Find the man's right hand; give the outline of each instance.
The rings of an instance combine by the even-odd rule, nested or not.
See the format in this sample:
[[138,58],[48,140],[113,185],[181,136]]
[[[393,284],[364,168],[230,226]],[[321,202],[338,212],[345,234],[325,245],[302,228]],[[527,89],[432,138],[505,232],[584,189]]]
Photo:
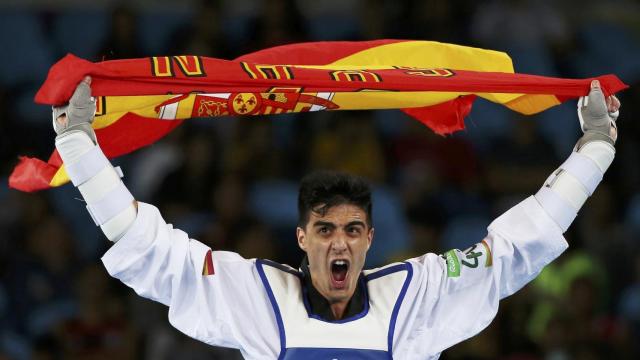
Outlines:
[[620,102],[613,94],[605,99],[600,86],[599,81],[595,80],[591,84],[591,89],[588,96],[581,97],[578,102],[578,111],[581,127],[584,133],[583,137],[578,141],[577,148],[578,150],[585,144],[591,141],[601,140],[614,145],[617,138],[617,131],[616,122],[619,112]]
[[97,144],[95,133],[91,125],[94,119],[96,108],[95,98],[91,97],[91,77],[86,76],[78,85],[71,98],[68,105],[57,107],[53,107],[52,111],[53,121],[53,127],[59,138],[73,131],[81,131],[86,133],[96,145]]

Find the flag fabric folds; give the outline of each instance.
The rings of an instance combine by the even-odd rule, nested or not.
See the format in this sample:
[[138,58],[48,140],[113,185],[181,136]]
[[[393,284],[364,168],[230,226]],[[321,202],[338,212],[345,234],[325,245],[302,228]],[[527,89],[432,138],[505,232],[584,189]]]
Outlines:
[[[52,66],[46,80],[34,99],[39,104],[58,105],[66,103],[81,79],[88,74],[92,77],[92,91],[97,100],[96,118],[93,124],[99,144],[108,158],[120,156],[155,142],[171,131],[185,119],[199,117],[261,115],[328,110],[400,109],[442,135],[465,128],[463,120],[478,96],[524,114],[533,114],[588,93],[591,79],[564,79],[514,73],[513,65],[507,53],[428,41],[379,40],[362,42],[321,42],[293,44],[262,50],[231,61],[197,56],[162,56],[139,59],[114,60],[94,63],[69,55]],[[55,150],[47,162],[38,159],[22,157],[9,179],[9,186],[24,191],[35,191],[61,185],[69,181],[59,156]],[[606,96],[628,87],[613,75],[598,76]]]

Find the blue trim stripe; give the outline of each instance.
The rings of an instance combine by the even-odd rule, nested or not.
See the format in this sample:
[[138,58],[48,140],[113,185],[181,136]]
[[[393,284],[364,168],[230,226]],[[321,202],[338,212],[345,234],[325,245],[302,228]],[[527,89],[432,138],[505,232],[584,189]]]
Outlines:
[[301,272],[290,267],[276,262],[271,260],[265,259],[260,259],[258,260],[261,264],[270,266],[278,269],[293,275],[297,276],[298,278],[302,278],[303,276],[302,272]]
[[383,269],[367,275],[365,275],[365,277],[367,281],[374,280],[383,276],[385,276],[395,272],[407,270],[405,265],[407,264],[405,263],[400,263],[395,265],[384,268]]
[[286,344],[286,336],[283,322],[281,314],[271,287],[268,281],[264,272],[263,266],[265,263],[265,261],[257,258],[256,263],[256,267],[260,277],[267,292],[270,301],[274,311],[276,319],[280,337],[280,342],[281,350],[278,359],[283,359],[285,354]]
[[302,359],[307,360],[327,360],[331,359],[350,360],[387,360],[389,357],[386,351],[379,350],[363,349],[337,348],[289,348],[285,357],[284,360],[298,360]]
[[[402,303],[406,294],[407,290],[412,278],[413,273],[413,269],[411,264],[407,262],[393,266],[389,268],[401,267],[407,271],[407,276],[404,283],[397,300],[392,313],[391,318],[389,330],[388,341],[388,354],[391,359],[393,355],[392,349],[393,345],[393,340],[396,322],[399,311]],[[379,272],[385,271],[385,269]],[[376,273],[376,275],[380,272]]]

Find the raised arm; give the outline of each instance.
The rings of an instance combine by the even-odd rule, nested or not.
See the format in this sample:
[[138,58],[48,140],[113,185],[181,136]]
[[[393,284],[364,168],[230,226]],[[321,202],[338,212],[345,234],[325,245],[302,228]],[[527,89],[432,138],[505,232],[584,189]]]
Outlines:
[[[407,297],[416,299],[416,306],[401,308],[399,322],[404,324],[403,332],[397,333],[395,341],[407,344],[404,349],[398,349],[400,355],[415,352],[422,354],[436,354],[453,345],[478,333],[492,321],[498,309],[499,300],[514,293],[537,276],[544,267],[562,253],[568,246],[563,235],[588,197],[592,194],[614,158],[615,150],[613,146],[617,137],[615,122],[620,104],[614,96],[605,99],[597,81],[593,81],[589,96],[581,98],[578,104],[578,112],[584,135],[580,138],[571,155],[545,182],[540,190],[496,219],[489,225],[487,238],[465,250],[451,250],[442,255],[428,254],[408,261],[413,265],[415,278],[408,290]],[[415,341],[403,342],[403,337]]]
[[614,95],[605,99],[598,81],[594,80],[591,85],[591,90],[588,96],[580,98],[578,102],[578,114],[584,135],[580,138],[568,159],[545,181],[544,186],[535,194],[536,199],[564,233],[575,218],[588,197],[592,195],[595,189],[602,179],[604,174],[614,159],[615,153],[614,145],[617,138],[617,131],[616,122],[619,113],[620,103]]
[[138,294],[169,306],[169,322],[186,334],[209,344],[238,348],[247,356],[254,358],[279,352],[278,332],[269,302],[252,261],[230,252],[212,252],[210,248],[199,242],[191,239],[183,232],[167,224],[154,206],[137,202],[121,180],[122,173],[112,166],[99,147],[91,125],[95,111],[95,101],[91,96],[90,80],[89,76],[79,84],[68,105],[53,109],[53,125],[57,135],[55,143],[72,183],[78,188],[94,221],[114,244],[102,259],[109,273],[135,290]]
[[76,89],[67,106],[53,107],[53,126],[56,133],[55,145],[63,161],[66,171],[72,182],[79,190],[87,204],[87,208],[93,219],[101,228],[108,239],[115,242],[122,236],[135,220],[137,211],[137,205],[133,197],[120,179],[122,173],[111,165],[97,144],[95,133],[91,127],[96,109],[95,99],[91,97],[91,77],[85,77]]

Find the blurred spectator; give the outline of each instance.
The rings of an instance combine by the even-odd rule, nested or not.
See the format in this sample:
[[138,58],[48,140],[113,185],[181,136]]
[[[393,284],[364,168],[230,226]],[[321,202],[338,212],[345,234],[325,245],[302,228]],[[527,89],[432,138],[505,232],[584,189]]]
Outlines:
[[640,339],[640,255],[636,254],[634,260],[633,279],[631,283],[622,291],[617,309],[617,313],[619,320],[625,324],[629,329],[629,341],[633,349],[633,354],[640,354],[640,343],[631,339]]
[[628,253],[633,251],[633,245],[626,242],[626,231],[623,227],[621,209],[615,208],[612,188],[607,184],[603,184],[598,193],[594,193],[590,200],[589,207],[584,209],[574,225],[574,231],[579,232],[579,237],[585,250],[592,254],[597,254],[600,260],[612,274],[619,274],[610,278],[610,285],[614,291],[619,292],[627,281],[631,280],[629,276],[623,275],[633,273],[630,263],[619,262],[619,258],[624,258]]
[[212,220],[206,226],[198,239],[215,249],[234,249],[237,244],[238,236],[241,233],[245,223],[249,223],[253,221],[247,211],[246,196],[246,185],[242,178],[237,174],[232,173],[223,175],[216,183],[211,185],[212,189],[211,195],[208,199],[213,213]]
[[[325,128],[316,133],[311,141],[309,162],[311,169],[328,169],[348,172],[362,176],[374,182],[383,182],[387,175],[384,151],[375,129],[369,112],[357,111],[349,111],[345,115],[333,117]],[[366,156],[366,160],[363,161],[362,155]]]
[[222,173],[238,173],[250,181],[261,179],[271,179],[285,176],[290,171],[286,168],[292,165],[286,161],[287,157],[274,142],[276,139],[274,131],[275,125],[266,118],[252,116],[238,119],[233,136],[232,142],[219,157],[222,163]]
[[137,58],[145,56],[141,50],[137,26],[137,16],[133,9],[123,3],[113,9],[111,15],[111,21],[109,33],[98,55],[106,60],[115,59]]
[[466,138],[458,136],[446,137],[435,134],[423,125],[417,121],[412,121],[404,132],[396,136],[393,145],[393,160],[400,171],[414,163],[423,162],[430,164],[431,169],[422,169],[433,171],[433,176],[437,177],[443,181],[444,185],[449,184],[453,187],[475,187],[480,177],[480,169],[476,153]]
[[360,16],[359,21],[360,32],[359,37],[363,40],[374,40],[384,38],[388,25],[387,23],[389,18],[386,13],[394,7],[385,6],[385,0],[361,0],[358,12]]
[[[567,22],[565,13],[560,12],[558,3],[549,1],[515,0],[494,0],[477,7],[472,22],[470,35],[480,46],[507,52],[514,61],[514,68],[516,72],[540,75],[558,76],[558,64],[562,64],[563,68],[569,67],[564,62],[572,46],[573,34]],[[572,145],[578,132],[576,121],[557,121],[558,118],[573,116],[574,112],[563,106],[559,106],[537,116],[536,126],[544,137],[554,148],[557,153],[565,155],[567,147]],[[583,76],[592,76],[597,74],[589,74]]]
[[565,255],[562,261],[546,268],[533,284],[538,298],[529,323],[529,329],[534,339],[538,341],[548,356],[561,356],[561,358],[580,358],[587,351],[592,351],[596,358],[603,358],[608,354],[615,353],[622,357],[627,355],[630,344],[624,336],[624,324],[619,321],[609,312],[610,290],[605,269],[595,257],[583,252],[576,251]]
[[425,251],[444,251],[454,248],[465,248],[485,236],[488,223],[489,207],[479,190],[483,182],[477,156],[465,138],[456,136],[447,138],[433,134],[417,122],[412,122],[404,134],[397,137],[393,145],[393,150],[395,164],[405,209],[416,219],[427,216],[434,220],[424,219],[425,223],[436,225],[439,236],[437,248],[421,248]]
[[[281,257],[278,253],[276,246],[278,243],[273,237],[268,227],[256,221],[254,221],[244,224],[239,234],[237,234],[237,240],[235,246],[236,251],[246,258],[254,258],[271,259]],[[290,242],[286,246],[294,247],[296,243]],[[291,263],[296,266],[299,259],[291,259],[296,261]]]
[[15,132],[16,128],[16,124],[9,120],[9,94],[7,89],[0,85],[0,170],[4,175],[10,171],[10,167],[15,161],[15,155],[13,151],[18,150],[16,144],[13,143],[11,134]]
[[61,345],[64,359],[134,359],[136,354],[136,336],[127,318],[122,300],[110,289],[113,285],[108,276],[98,264],[93,264],[82,270],[76,280],[75,291],[78,302],[78,312],[76,316],[67,320],[59,326],[56,337]]
[[32,354],[31,355],[32,359],[37,360],[54,360],[63,359],[63,353],[61,345],[59,340],[55,338],[52,334],[48,333],[47,334],[40,336],[34,341]]
[[506,51],[514,58],[519,60],[515,63],[516,71],[541,75],[551,75],[555,74],[552,56],[550,49],[554,44],[567,41],[568,30],[565,18],[558,10],[553,2],[545,1],[518,0],[494,0],[475,8],[476,12],[472,24],[471,36],[480,44],[487,47]]
[[397,26],[401,27],[402,38],[422,39],[468,45],[469,41],[468,36],[469,30],[469,26],[473,12],[477,7],[486,6],[486,4],[479,6],[474,2],[469,0],[452,2],[444,0],[433,0],[429,1],[412,0],[404,2],[403,6],[395,6],[403,9]]
[[351,40],[358,37],[360,33],[359,24],[357,20],[358,16],[359,6],[362,0],[330,0],[310,2],[309,1],[295,0],[302,16],[303,22],[309,30],[308,36],[310,40],[318,41],[329,40]]
[[307,35],[307,31],[300,12],[298,8],[298,4],[296,0],[265,0],[263,3],[263,11],[254,19],[248,24],[250,37],[247,48],[241,49],[241,53],[246,53],[270,47],[291,43],[304,41]]
[[194,212],[208,212],[210,203],[212,185],[217,177],[217,165],[218,157],[211,139],[215,134],[205,129],[194,127],[189,127],[184,135],[184,142],[181,147],[183,154],[179,157],[183,160],[180,165],[166,175],[159,188],[153,197],[165,216],[169,219],[176,221]]
[[69,280],[73,278],[77,265],[74,256],[73,241],[71,235],[61,220],[53,215],[45,215],[39,220],[30,225],[26,233],[25,241],[26,247],[23,252],[14,253],[7,271],[7,289],[12,294],[10,305],[12,310],[9,316],[15,329],[29,338],[33,339],[45,333],[52,327],[73,315],[77,308],[71,293],[71,286]]
[[194,55],[221,58],[226,59],[234,57],[231,53],[230,47],[222,30],[222,17],[220,4],[218,0],[200,0],[194,12],[194,19],[177,30],[173,35],[170,40],[169,50],[167,55]]
[[[640,82],[631,83],[631,88],[627,91],[621,94],[621,100],[630,105],[624,109],[625,113],[624,119],[629,119],[629,121],[621,121],[619,126],[621,135],[619,141],[619,150],[617,150],[618,161],[612,165],[612,170],[614,170],[616,186],[615,187],[616,193],[619,198],[629,199],[640,194],[640,169],[637,165],[640,161],[640,122],[634,120],[640,117],[640,107],[633,104],[640,104]],[[640,228],[640,217],[638,222],[628,224],[633,227]]]
[[513,136],[495,141],[485,158],[487,182],[487,188],[494,194],[513,195],[520,197],[531,192],[539,187],[559,161],[556,157],[551,145],[542,140],[536,130],[536,125],[532,120],[523,118],[519,116],[514,116],[515,126]]
[[133,154],[127,175],[129,179],[129,187],[139,200],[149,202],[154,195],[160,193],[162,183],[167,176],[178,168],[184,161],[183,156],[185,155],[182,146],[183,137],[185,133],[186,126],[179,127],[166,136],[162,141],[157,143],[152,147],[147,147],[140,150]]

